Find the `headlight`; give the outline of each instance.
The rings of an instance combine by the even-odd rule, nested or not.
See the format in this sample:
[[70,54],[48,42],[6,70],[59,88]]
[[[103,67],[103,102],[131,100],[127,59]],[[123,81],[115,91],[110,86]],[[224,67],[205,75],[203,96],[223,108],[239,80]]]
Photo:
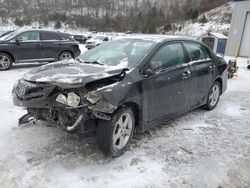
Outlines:
[[62,104],[72,107],[78,107],[80,103],[80,97],[74,93],[73,92],[69,92],[71,93],[68,93],[67,98],[65,95],[61,94],[58,95],[56,99],[56,101]]
[[69,106],[73,107],[77,107],[80,103],[80,97],[74,93],[72,92],[67,94],[69,95],[68,96],[67,101]]
[[85,94],[85,97],[91,104],[96,104],[101,98],[101,97],[97,95],[96,91],[91,91],[93,92],[89,92],[86,96]]
[[56,99],[56,101],[62,104],[68,105],[67,101],[67,97],[65,95],[61,94],[59,94]]

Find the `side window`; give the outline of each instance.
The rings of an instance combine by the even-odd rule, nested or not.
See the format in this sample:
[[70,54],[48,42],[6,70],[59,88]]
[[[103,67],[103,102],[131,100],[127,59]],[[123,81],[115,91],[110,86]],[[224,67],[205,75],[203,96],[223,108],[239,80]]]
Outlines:
[[211,58],[210,54],[209,51],[208,53],[209,49],[206,49],[204,46],[203,49],[205,56],[206,60],[207,58]]
[[27,41],[38,41],[40,40],[40,36],[38,31],[28,31],[30,32],[26,32],[21,34],[17,37],[18,39],[19,40],[24,42]]
[[58,33],[58,37],[61,38],[58,40],[69,40],[73,38],[69,37],[71,36],[66,34],[60,33]]
[[42,40],[60,40],[61,39],[60,36],[55,33],[46,32],[42,32]]
[[185,45],[189,54],[190,60],[191,61],[195,61],[202,60],[206,59],[210,57],[208,53],[200,44],[192,43],[187,43],[183,44]]
[[166,68],[182,64],[186,63],[185,62],[185,58],[182,46],[180,43],[174,43],[172,44],[168,44],[160,49],[154,56],[151,61],[154,62],[154,61],[158,61],[162,62],[163,68]]

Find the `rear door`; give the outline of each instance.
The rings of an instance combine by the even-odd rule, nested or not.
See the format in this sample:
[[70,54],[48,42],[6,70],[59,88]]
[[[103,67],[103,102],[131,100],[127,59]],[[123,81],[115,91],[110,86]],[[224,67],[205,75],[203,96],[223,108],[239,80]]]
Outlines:
[[61,37],[58,33],[52,32],[42,31],[41,33],[42,49],[44,58],[48,60],[48,61],[52,60],[57,60],[60,54],[60,53],[64,48],[63,42]]
[[43,57],[41,45],[40,36],[40,32],[38,31],[29,31],[22,33],[15,38],[20,42],[16,43],[15,44],[15,49],[16,57],[17,61],[25,61],[29,62],[30,61],[41,60]]
[[214,68],[215,68],[212,60],[209,54],[207,49],[205,47],[198,43],[192,42],[184,42],[184,45],[188,53],[189,57],[189,61],[188,65],[190,66],[191,78],[189,90],[189,97],[188,104],[192,106],[193,105],[197,105],[203,100],[204,100],[210,89],[213,77],[214,72]]
[[187,102],[189,78],[189,68],[186,62],[184,53],[182,45],[179,41],[174,43],[166,44],[158,50],[151,60],[151,62],[158,62],[160,61],[163,65],[163,69],[159,72],[154,74],[143,80],[144,94],[145,113],[147,118],[147,122],[151,122],[160,118],[168,116],[172,116],[177,113],[185,109]]

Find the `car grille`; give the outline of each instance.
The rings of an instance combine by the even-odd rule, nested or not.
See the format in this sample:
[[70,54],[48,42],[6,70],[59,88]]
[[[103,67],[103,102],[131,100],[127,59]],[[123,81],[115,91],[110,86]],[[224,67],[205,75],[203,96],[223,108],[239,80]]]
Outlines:
[[48,96],[50,93],[54,88],[54,86],[49,85],[51,84],[43,83],[36,83],[27,81],[23,79],[19,80],[16,86],[15,91],[16,94],[19,98],[24,99],[39,99]]
[[87,44],[92,44],[92,42],[87,42]]

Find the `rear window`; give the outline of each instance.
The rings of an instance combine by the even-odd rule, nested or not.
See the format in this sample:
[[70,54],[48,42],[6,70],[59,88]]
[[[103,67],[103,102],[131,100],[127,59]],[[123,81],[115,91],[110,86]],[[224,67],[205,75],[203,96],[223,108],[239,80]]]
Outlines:
[[76,38],[74,39],[85,39],[85,37],[84,36],[76,35],[72,37]]
[[42,40],[61,40],[61,37],[56,33],[54,33],[50,32],[52,33],[48,32],[42,32],[41,35]]
[[209,55],[208,53],[204,48],[202,45],[194,43],[186,43],[184,44],[187,49],[188,53],[189,53],[190,61],[195,61],[204,60],[211,57]]

